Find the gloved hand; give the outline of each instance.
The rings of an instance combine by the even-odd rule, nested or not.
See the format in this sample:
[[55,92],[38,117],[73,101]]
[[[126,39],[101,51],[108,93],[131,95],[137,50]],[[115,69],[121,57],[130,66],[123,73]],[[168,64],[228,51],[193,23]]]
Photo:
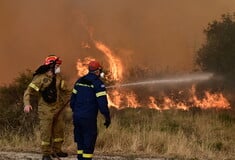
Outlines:
[[110,126],[111,122],[111,121],[110,117],[106,117],[105,119],[105,123],[104,124],[106,127],[107,128]]
[[24,108],[24,112],[27,113],[28,113],[33,109],[31,105],[26,105]]

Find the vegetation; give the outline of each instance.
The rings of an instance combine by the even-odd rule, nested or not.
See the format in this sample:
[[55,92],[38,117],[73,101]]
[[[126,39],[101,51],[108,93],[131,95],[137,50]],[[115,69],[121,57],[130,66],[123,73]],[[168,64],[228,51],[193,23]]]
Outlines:
[[[20,74],[18,78],[17,78],[10,84],[5,86],[1,86],[0,89],[0,135],[1,135],[5,132],[14,132],[18,134],[32,134],[32,132],[35,126],[37,126],[38,122],[37,113],[37,108],[36,108],[32,111],[31,115],[23,114],[23,102],[22,100],[24,91],[30,82],[32,78],[32,72],[28,70],[28,71],[25,72]],[[32,103],[35,107],[37,102],[35,99],[32,99]]]
[[[226,111],[207,110],[207,111],[195,110],[188,111],[172,110],[160,112],[155,110],[144,108],[133,109],[129,108],[121,110],[112,109],[111,108],[112,118],[112,125],[107,130],[103,125],[103,118],[99,115],[99,135],[97,141],[95,154],[110,155],[118,155],[130,157],[168,157],[180,159],[214,160],[227,159],[227,160],[235,158],[234,150],[235,146],[235,138],[234,134],[235,126],[235,116],[234,112]],[[36,126],[32,136],[24,136],[11,131],[1,136],[0,143],[2,144],[0,148],[2,150],[7,150],[39,152],[40,137]],[[66,133],[65,150],[72,154],[76,154],[76,146],[73,141],[73,127],[71,121],[67,121]]]
[[[132,154],[136,156],[138,155],[157,156],[191,159],[193,158],[202,159],[228,159],[234,157],[234,138],[233,134],[235,118],[233,113],[226,111],[195,111],[187,111],[173,110],[161,112],[154,110],[141,108],[137,109],[129,109],[131,108],[118,111],[113,111],[113,122],[111,127],[108,131],[102,130],[100,132],[100,136],[98,140],[97,149],[104,152],[113,153],[120,153],[123,155],[128,155]],[[99,128],[103,129],[102,124]]]
[[[95,154],[118,155],[130,157],[170,157],[180,159],[214,159],[234,159],[235,138],[234,133],[235,125],[235,117],[234,110],[201,110],[197,108],[192,108],[188,111],[174,110],[163,111],[161,112],[143,107],[135,109],[129,108],[118,110],[111,107],[112,119],[112,125],[107,130],[103,125],[103,119],[100,114],[98,119],[99,125],[99,135],[97,141]],[[23,105],[22,100],[23,92],[33,77],[31,71],[26,71],[25,73],[21,73],[19,77],[14,80],[12,84],[0,87],[0,136],[0,144],[1,142],[0,150],[40,152],[40,137],[39,132],[36,100],[33,100],[34,111],[26,115],[23,111]],[[73,125],[70,117],[66,122],[66,133],[65,149],[72,154],[76,154],[76,146],[73,140]]]
[[[99,132],[95,153],[96,154],[118,155],[130,157],[172,157],[172,159],[207,160],[218,160],[223,159],[230,160],[235,159],[235,112],[233,106],[235,103],[233,101],[231,110],[201,110],[198,108],[192,108],[188,111],[176,110],[160,111],[149,109],[144,107],[135,109],[129,108],[118,110],[111,107],[112,119],[112,123],[109,129],[105,129],[101,115],[98,116]],[[0,87],[0,150],[39,152],[40,146],[40,138],[38,125],[37,104],[36,96],[32,101],[35,110],[28,114],[23,113],[23,93],[32,78],[32,71],[27,71],[21,74],[11,84]],[[229,80],[235,80],[235,67],[233,61],[235,58],[235,23],[233,20],[234,16],[227,14],[222,16],[222,21],[215,21],[209,25],[205,32],[207,39],[206,43],[200,48],[196,57],[196,64],[204,71],[209,71],[224,75]],[[66,133],[65,149],[72,154],[76,154],[76,146],[73,140],[73,126],[70,116],[70,120],[66,120]],[[143,70],[137,70],[130,72],[130,77],[134,78],[143,76]],[[146,91],[139,89],[144,95]],[[235,94],[231,94],[232,100]],[[211,86],[218,86],[217,84],[211,85],[210,81]],[[149,91],[156,91],[153,88]],[[205,88],[202,84],[200,87]],[[230,86],[232,89],[232,82]]]
[[211,23],[209,23],[207,28],[204,31],[206,37],[206,41],[198,51],[195,58],[195,64],[199,66],[202,71],[207,71],[222,75],[226,77],[226,81],[229,82],[234,82],[235,78],[235,62],[234,64],[235,56],[235,20],[234,22],[235,15],[227,14],[223,14],[221,17],[221,21],[216,20]]

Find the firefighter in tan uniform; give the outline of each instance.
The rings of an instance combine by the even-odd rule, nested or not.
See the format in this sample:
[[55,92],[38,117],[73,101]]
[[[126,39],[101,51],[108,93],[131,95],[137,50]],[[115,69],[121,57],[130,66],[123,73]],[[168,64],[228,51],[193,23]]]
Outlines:
[[65,86],[64,82],[59,74],[60,70],[60,66],[62,61],[57,57],[53,55],[49,56],[45,59],[45,63],[36,70],[32,81],[29,85],[25,91],[23,99],[24,101],[24,110],[27,114],[32,108],[30,101],[31,95],[38,93],[39,97],[38,106],[38,110],[40,122],[41,144],[41,148],[43,156],[42,160],[52,160],[51,156],[54,157],[66,157],[69,155],[61,150],[62,144],[64,140],[64,130],[65,125],[61,115],[61,111],[63,104],[61,107],[62,101],[61,96],[62,92],[68,92],[64,94],[70,95],[69,92]]

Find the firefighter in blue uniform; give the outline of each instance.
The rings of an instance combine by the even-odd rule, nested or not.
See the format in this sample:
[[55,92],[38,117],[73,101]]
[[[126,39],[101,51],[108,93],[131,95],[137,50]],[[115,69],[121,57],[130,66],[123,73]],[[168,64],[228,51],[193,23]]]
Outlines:
[[104,117],[105,121],[104,125],[108,128],[111,122],[110,117],[110,113],[108,107],[108,103],[106,93],[106,89],[104,83],[100,79],[100,77],[103,77],[104,73],[102,72],[102,68],[98,61],[91,61],[88,66],[89,72],[88,74],[78,79],[74,86],[73,93],[71,97],[70,105],[72,109],[73,113],[74,135],[74,139],[77,144],[77,154],[78,160],[90,160],[92,159],[96,141],[97,137],[97,116],[99,110]]

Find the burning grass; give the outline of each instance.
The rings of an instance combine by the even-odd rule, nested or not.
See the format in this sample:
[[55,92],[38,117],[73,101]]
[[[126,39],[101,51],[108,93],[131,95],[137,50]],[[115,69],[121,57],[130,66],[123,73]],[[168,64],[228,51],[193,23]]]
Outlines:
[[[136,109],[130,108],[119,110],[111,107],[112,119],[112,125],[107,129],[104,128],[101,115],[98,122],[99,128],[99,134],[96,147],[96,154],[119,155],[137,157],[145,156],[148,157],[176,157],[180,159],[234,159],[235,157],[235,116],[234,111],[228,110],[202,110],[198,108],[193,108],[189,111],[175,110],[168,110],[160,112],[156,110],[144,108],[138,108]],[[0,140],[1,146],[1,150],[9,150],[38,152],[40,141],[37,127],[35,129],[33,136],[28,137],[23,135],[21,136],[12,131],[6,130],[4,134],[3,133]],[[76,147],[73,141],[73,128],[71,121],[67,122],[65,149],[71,153],[76,154]]]

